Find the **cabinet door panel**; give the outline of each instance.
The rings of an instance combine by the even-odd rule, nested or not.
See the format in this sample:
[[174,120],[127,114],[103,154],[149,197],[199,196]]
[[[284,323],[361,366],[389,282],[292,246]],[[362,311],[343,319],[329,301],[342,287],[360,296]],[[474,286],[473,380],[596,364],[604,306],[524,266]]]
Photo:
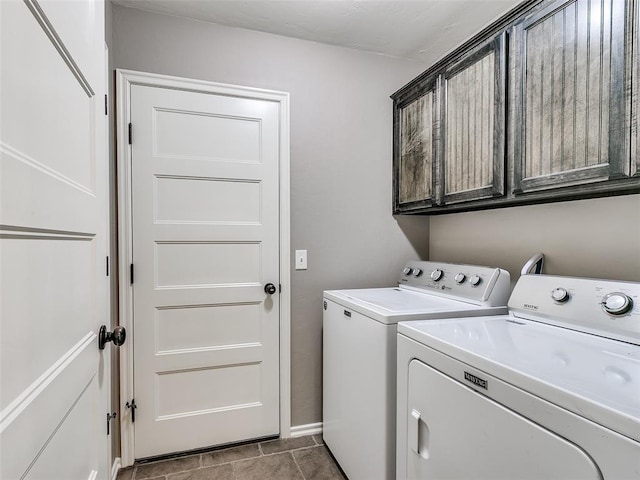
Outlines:
[[513,29],[513,37],[516,83],[514,103],[515,112],[514,189],[516,194],[575,184],[629,176],[628,151],[625,147],[624,43],[625,39],[624,0],[576,0],[556,2],[545,9],[527,17]]
[[431,120],[433,113],[433,93],[429,92],[402,109],[401,118],[401,132],[400,143],[401,147],[400,162],[400,181],[399,200],[401,204],[431,198],[432,194],[431,154],[432,138]]
[[442,189],[441,195],[445,204],[499,196],[504,193],[504,137],[505,109],[504,105],[505,77],[504,54],[504,35],[500,35],[446,69],[443,75],[442,146],[441,176],[439,184]]
[[435,203],[434,175],[437,140],[437,110],[438,104],[436,83],[433,79],[419,91],[419,96],[411,96],[409,100],[395,103],[394,111],[394,213],[405,212],[429,206]]

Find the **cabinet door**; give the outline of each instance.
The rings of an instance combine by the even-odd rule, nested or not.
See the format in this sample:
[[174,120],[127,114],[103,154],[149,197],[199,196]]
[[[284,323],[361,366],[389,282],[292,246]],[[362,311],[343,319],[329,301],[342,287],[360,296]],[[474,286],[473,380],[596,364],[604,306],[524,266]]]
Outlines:
[[394,99],[394,163],[393,167],[394,213],[404,213],[426,208],[435,204],[435,162],[437,147],[437,134],[438,102],[436,78],[431,78],[427,82],[418,84],[403,99]]
[[502,34],[462,57],[459,61],[447,67],[443,74],[443,95],[441,147],[442,151],[438,185],[439,189],[438,196],[445,204],[500,196],[504,194],[505,132],[505,41]]
[[514,95],[514,194],[518,194],[560,187],[627,177],[630,169],[628,139],[625,129],[625,56],[625,0],[563,0],[552,3],[545,8],[526,17],[513,28]]

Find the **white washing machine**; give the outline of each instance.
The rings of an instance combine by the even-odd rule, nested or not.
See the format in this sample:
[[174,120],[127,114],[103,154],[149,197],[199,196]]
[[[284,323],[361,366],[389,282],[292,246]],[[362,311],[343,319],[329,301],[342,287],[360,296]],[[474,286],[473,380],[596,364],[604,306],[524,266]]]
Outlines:
[[535,275],[527,275],[520,278],[509,301],[509,315],[468,319],[403,323],[398,326],[398,370],[397,479],[538,479],[622,480],[640,479],[640,283]]
[[396,322],[416,319],[490,315],[507,313],[506,303],[510,289],[509,273],[498,268],[416,261],[406,264],[397,287],[353,290],[324,291],[323,340],[323,431],[324,441],[350,480],[394,479],[395,475],[396,345]]

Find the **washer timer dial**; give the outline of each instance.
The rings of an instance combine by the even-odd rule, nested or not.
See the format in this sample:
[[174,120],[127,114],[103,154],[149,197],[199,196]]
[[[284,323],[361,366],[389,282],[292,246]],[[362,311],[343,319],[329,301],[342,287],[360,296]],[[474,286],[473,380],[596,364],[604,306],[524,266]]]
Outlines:
[[560,287],[559,287],[552,290],[551,295],[554,301],[559,303],[563,303],[569,300],[570,296],[569,292],[564,288]]
[[604,296],[601,305],[604,311],[609,314],[615,316],[622,315],[630,311],[633,305],[633,300],[625,294],[620,292],[613,292]]
[[436,269],[432,271],[430,276],[431,276],[432,279],[437,282],[438,281],[443,277],[444,273],[443,271],[439,269]]
[[470,277],[469,282],[473,287],[477,287],[482,281],[481,277],[477,275],[472,275],[474,276]]

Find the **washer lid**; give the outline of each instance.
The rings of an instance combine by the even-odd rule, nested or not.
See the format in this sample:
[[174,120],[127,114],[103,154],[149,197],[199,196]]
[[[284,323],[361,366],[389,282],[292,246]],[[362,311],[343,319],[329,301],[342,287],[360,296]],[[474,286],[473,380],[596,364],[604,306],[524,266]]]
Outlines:
[[465,302],[402,288],[389,288],[359,289],[324,291],[324,297],[385,324],[393,324],[403,320],[408,320],[470,316],[477,316],[506,313],[507,307],[492,307],[480,306]]
[[438,321],[402,323],[398,325],[399,333],[540,397],[640,442],[640,346],[505,315],[490,317]]

